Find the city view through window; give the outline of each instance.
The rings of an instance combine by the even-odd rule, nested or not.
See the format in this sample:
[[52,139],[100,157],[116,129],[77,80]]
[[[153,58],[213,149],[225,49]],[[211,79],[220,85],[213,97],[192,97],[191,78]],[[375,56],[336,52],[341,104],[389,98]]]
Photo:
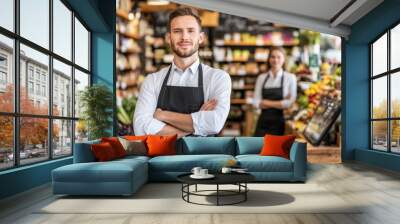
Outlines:
[[371,44],[371,106],[372,104],[371,113],[371,138],[372,148],[376,150],[387,151],[396,153],[400,153],[400,75],[400,25],[397,25],[384,34]]
[[[14,20],[14,0],[2,0],[0,10],[0,166],[0,170],[18,166],[71,155],[73,142],[87,140],[87,132],[84,122],[78,120],[80,116],[79,93],[90,84],[90,40],[90,33],[69,7],[59,0],[43,0],[20,0],[20,29],[15,29]],[[53,10],[53,18],[49,18],[49,14],[49,10]],[[53,38],[48,38],[51,32]],[[72,45],[75,40],[75,47]],[[15,30],[20,30],[17,34]]]

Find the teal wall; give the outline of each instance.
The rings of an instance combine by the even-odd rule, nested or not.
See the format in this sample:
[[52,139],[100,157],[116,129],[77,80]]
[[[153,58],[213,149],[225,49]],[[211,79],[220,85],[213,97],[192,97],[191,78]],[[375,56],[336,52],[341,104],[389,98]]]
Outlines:
[[[92,65],[91,63],[92,79],[92,83],[102,83],[108,86],[113,92],[115,105],[115,54],[115,0],[65,0],[80,17],[89,28],[92,33],[91,42],[92,46],[91,57]],[[0,172],[0,199],[22,192],[47,183],[51,180],[51,171],[56,168],[62,166],[72,163],[72,157],[49,161],[42,163],[27,166]],[[110,132],[114,131],[113,127],[110,127]]]
[[351,27],[351,35],[344,45],[344,55],[343,59],[344,65],[344,79],[342,84],[344,89],[343,110],[342,116],[343,122],[343,151],[342,156],[344,160],[356,160],[398,171],[400,164],[399,156],[391,155],[389,160],[386,152],[383,157],[381,152],[369,150],[369,136],[370,132],[369,115],[369,107],[370,103],[369,92],[369,44],[381,34],[394,24],[400,22],[400,0],[386,0]]
[[[115,34],[111,33],[94,33],[91,38],[92,42],[92,64],[93,62],[92,71],[93,75],[92,80],[93,83],[98,83],[103,84],[107,86],[112,90],[113,96],[113,124],[116,124],[116,104],[115,79],[114,73],[115,65],[114,59],[115,49],[114,45],[115,41]],[[115,126],[109,128],[110,135],[113,135],[116,130]]]
[[26,166],[10,170],[0,172],[0,180],[1,186],[0,195],[0,199],[16,194],[47,183],[51,180],[51,171],[56,168],[62,166],[67,165],[72,163],[72,157],[57,160],[47,161],[43,163]]

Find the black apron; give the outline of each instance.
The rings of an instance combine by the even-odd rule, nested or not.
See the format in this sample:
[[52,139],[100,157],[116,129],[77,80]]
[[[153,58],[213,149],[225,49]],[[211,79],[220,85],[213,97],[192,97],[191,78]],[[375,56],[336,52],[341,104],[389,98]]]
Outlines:
[[[257,124],[256,130],[254,136],[261,137],[266,134],[279,135],[284,135],[285,123],[283,109],[269,108],[267,109],[263,109],[259,117]],[[262,92],[262,98],[264,99],[277,101],[279,100],[283,100],[283,85],[284,73],[282,70],[281,83],[280,87],[274,88],[266,88],[264,87],[270,76],[268,73],[262,86],[263,87]]]
[[162,86],[159,95],[157,104],[157,108],[164,110],[180,113],[188,114],[193,113],[199,111],[201,107],[204,103],[203,78],[203,72],[201,62],[198,67],[198,87],[174,86],[169,86],[167,85],[171,70],[172,65],[170,67],[165,78],[164,78]]

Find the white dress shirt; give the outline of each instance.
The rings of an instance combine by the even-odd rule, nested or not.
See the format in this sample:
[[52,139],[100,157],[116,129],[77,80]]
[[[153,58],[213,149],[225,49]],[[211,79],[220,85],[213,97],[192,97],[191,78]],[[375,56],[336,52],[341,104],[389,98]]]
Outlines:
[[[283,95],[282,106],[284,109],[288,108],[295,102],[297,95],[297,82],[296,77],[294,74],[279,70],[275,78],[270,72],[264,73],[259,75],[256,81],[254,96],[253,103],[254,107],[259,108],[260,102],[263,100],[262,91],[263,88],[277,88],[281,86],[281,78],[283,74]],[[270,76],[264,86],[262,86],[264,82],[268,75]]]
[[[202,63],[203,75],[203,82],[204,100],[207,101],[213,99],[217,99],[217,105],[215,109],[211,111],[198,111],[191,114],[193,122],[194,134],[203,136],[215,134],[219,133],[223,127],[228,115],[230,108],[231,80],[229,74],[222,70],[213,68]],[[148,75],[142,84],[135,110],[134,117],[134,129],[135,135],[156,134],[167,124],[153,117],[154,113],[157,108],[157,102],[164,78],[165,78],[169,68],[169,65],[159,71]],[[199,59],[184,71],[177,67],[173,62],[172,64],[171,71],[167,85],[170,86],[181,86],[198,87],[198,66],[200,62]]]

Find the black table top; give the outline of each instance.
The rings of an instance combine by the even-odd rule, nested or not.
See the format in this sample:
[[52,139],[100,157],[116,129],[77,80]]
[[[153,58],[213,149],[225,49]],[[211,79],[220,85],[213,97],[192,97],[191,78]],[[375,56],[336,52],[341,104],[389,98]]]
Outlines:
[[255,180],[254,176],[248,173],[225,173],[227,174],[219,173],[211,173],[216,177],[209,179],[194,179],[189,176],[193,173],[188,173],[186,174],[178,175],[177,180],[183,183],[190,184],[227,184],[246,183],[251,182]]

